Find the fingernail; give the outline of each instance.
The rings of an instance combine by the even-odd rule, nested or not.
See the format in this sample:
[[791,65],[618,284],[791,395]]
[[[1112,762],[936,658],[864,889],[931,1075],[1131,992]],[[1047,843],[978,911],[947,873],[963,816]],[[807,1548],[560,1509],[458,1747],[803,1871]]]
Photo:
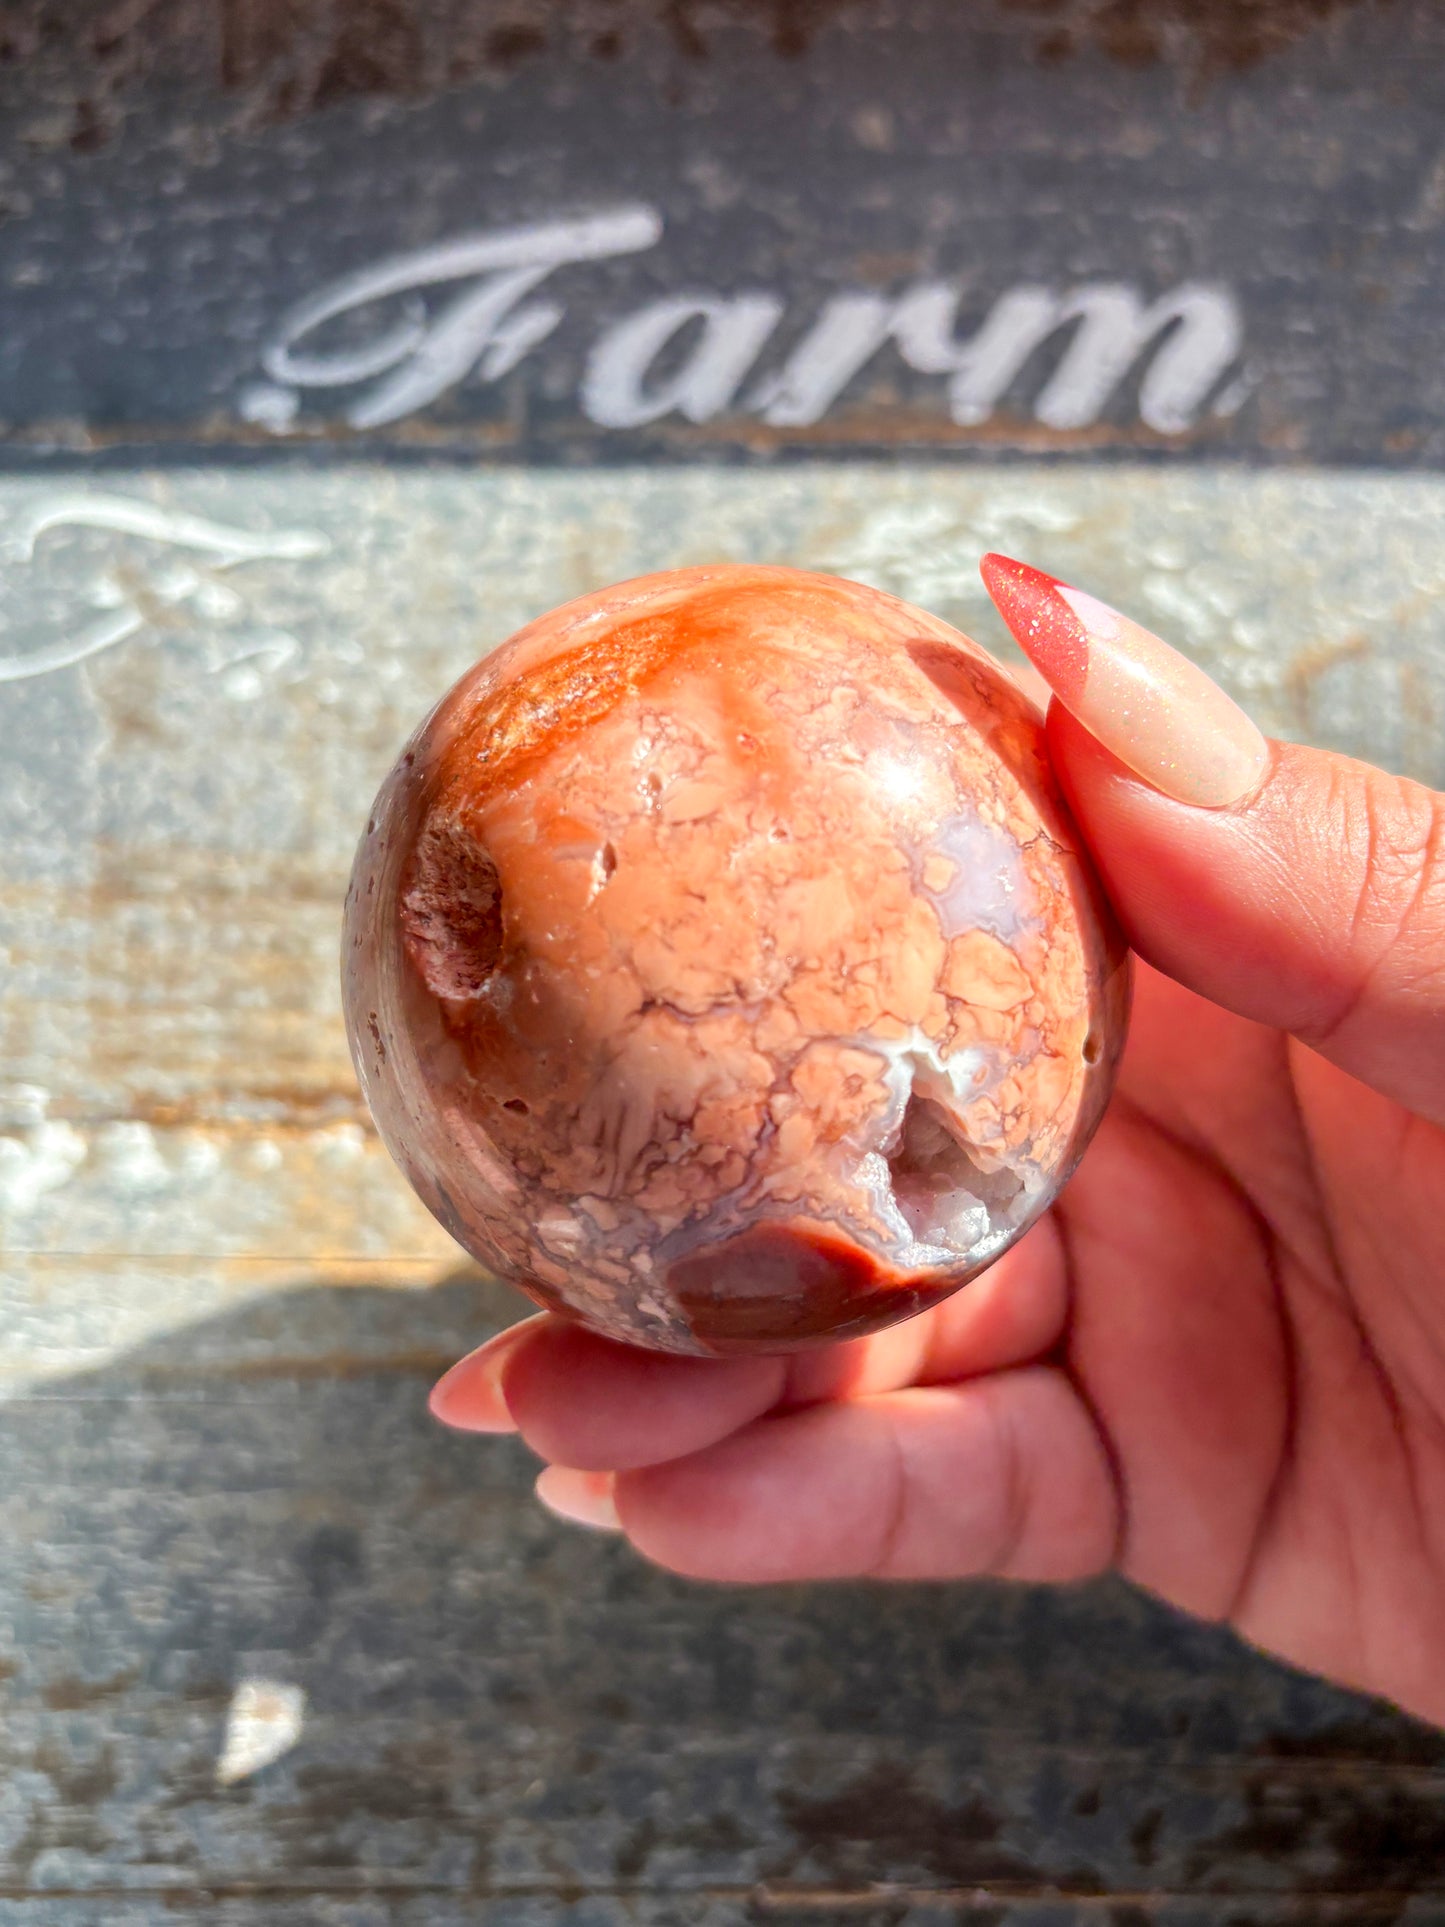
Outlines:
[[512,1433],[518,1429],[508,1410],[502,1388],[503,1371],[515,1347],[515,1333],[521,1328],[513,1328],[458,1362],[432,1387],[427,1404],[433,1417],[450,1427],[464,1431],[495,1434]]
[[980,565],[985,585],[1014,637],[1057,696],[1090,733],[1139,776],[1177,802],[1219,809],[1238,802],[1258,786],[1269,764],[1269,743],[1245,712],[1194,663],[1148,631],[1091,596],[1019,561],[990,553]]
[[598,1530],[619,1531],[621,1527],[613,1496],[614,1475],[606,1472],[587,1472],[559,1466],[550,1466],[539,1475],[535,1487],[536,1496],[544,1507],[563,1520]]

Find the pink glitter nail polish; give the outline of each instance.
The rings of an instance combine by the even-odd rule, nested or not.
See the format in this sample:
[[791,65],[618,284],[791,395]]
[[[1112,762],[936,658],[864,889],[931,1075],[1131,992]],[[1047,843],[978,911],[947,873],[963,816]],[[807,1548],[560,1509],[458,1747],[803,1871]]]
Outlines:
[[1088,594],[1023,563],[991,553],[980,564],[985,583],[1016,640],[1062,702],[1090,732],[1134,772],[1175,800],[1200,807],[1219,808],[1237,804],[1257,787],[1269,765],[1268,741],[1239,706],[1193,662],[1150,632]]

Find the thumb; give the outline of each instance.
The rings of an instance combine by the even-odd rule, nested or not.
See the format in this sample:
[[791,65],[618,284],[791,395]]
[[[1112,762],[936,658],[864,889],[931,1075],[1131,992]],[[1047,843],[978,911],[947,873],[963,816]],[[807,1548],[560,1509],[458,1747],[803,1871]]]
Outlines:
[[1088,596],[1021,564],[991,555],[983,564],[984,580],[1016,638],[1054,691],[1048,735],[1056,769],[1132,944],[1145,959],[1188,987],[1246,1018],[1291,1032],[1345,1070],[1422,1115],[1445,1123],[1445,796],[1346,757],[1266,740],[1238,707],[1192,663],[1157,638]]

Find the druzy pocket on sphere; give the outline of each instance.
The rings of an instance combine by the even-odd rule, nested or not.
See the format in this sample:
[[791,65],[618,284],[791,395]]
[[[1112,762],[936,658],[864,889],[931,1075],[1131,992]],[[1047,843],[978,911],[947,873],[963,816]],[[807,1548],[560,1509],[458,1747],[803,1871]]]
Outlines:
[[1057,1195],[1100,1118],[1124,1036],[1128,960],[1048,771],[1039,714],[993,659],[936,618],[861,585],[787,569],[715,567],[648,577],[572,603],[530,625],[467,673],[424,723],[384,785],[356,860],[347,907],[344,990],[353,1054],[381,1134],[420,1195],[455,1238],[498,1275],[614,1337],[674,1352],[776,1351],[876,1329],[937,1302],[999,1256]]

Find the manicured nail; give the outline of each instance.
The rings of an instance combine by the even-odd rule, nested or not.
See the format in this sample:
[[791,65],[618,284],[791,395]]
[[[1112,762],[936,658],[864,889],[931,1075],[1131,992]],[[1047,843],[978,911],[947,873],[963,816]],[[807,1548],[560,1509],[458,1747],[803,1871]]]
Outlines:
[[990,553],[980,565],[985,585],[1017,642],[1050,685],[1055,695],[1094,736],[1143,779],[1178,802],[1219,809],[1238,802],[1258,786],[1268,766],[1270,745],[1251,719],[1197,665],[1148,631],[1091,596],[1021,562]]
[[518,1429],[507,1408],[502,1386],[503,1375],[523,1328],[534,1321],[528,1320],[511,1328],[452,1366],[432,1388],[428,1402],[430,1413],[444,1425],[464,1431],[498,1434],[513,1433]]
[[550,1466],[539,1475],[535,1487],[536,1498],[553,1514],[569,1522],[598,1530],[619,1531],[621,1527],[613,1496],[614,1475],[610,1473],[582,1471],[560,1466]]

